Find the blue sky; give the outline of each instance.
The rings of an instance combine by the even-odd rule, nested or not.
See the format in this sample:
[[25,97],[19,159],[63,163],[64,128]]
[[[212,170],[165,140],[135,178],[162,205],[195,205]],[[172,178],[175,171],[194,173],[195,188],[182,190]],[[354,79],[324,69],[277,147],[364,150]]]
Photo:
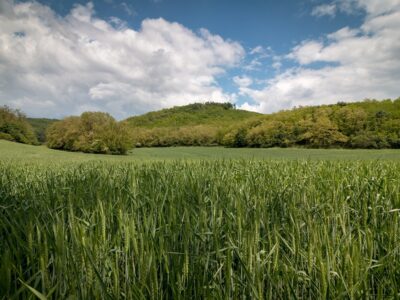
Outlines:
[[[127,22],[132,28],[139,29],[142,21],[148,18],[163,18],[172,22],[177,22],[195,31],[201,28],[206,28],[211,32],[239,42],[249,48],[253,48],[260,45],[273,47],[278,52],[288,51],[296,43],[305,39],[318,38],[322,34],[335,31],[345,26],[360,26],[365,13],[361,11],[351,15],[340,13],[334,18],[316,18],[311,15],[313,8],[319,4],[327,3],[325,1],[283,0],[279,1],[263,0],[237,1],[233,0],[149,0],[131,1],[109,0],[98,0],[93,2],[96,11],[96,15],[103,19],[115,16]],[[84,5],[89,1],[64,1],[44,0],[39,2],[48,5],[61,15],[67,15],[76,4]]]
[[57,1],[53,0],[31,1],[0,0],[0,37],[3,42],[0,46],[0,103],[21,109],[31,116],[61,117],[89,110],[107,111],[119,119],[156,109],[202,101],[231,101],[241,108],[268,113],[301,105],[311,105],[360,100],[367,98],[395,98],[399,96],[400,52],[400,0],[332,0],[232,1],[149,0],[127,1],[112,0],[84,1]]

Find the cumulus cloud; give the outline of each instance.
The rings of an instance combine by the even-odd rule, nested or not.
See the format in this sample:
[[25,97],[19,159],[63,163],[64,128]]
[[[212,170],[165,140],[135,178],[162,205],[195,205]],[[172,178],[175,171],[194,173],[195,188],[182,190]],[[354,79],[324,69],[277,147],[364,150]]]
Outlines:
[[329,3],[315,6],[311,11],[311,15],[317,17],[321,17],[326,16],[335,17],[338,12],[349,14],[356,14],[360,12],[360,10],[364,10],[370,17],[394,11],[400,9],[400,5],[399,0],[334,0]]
[[240,44],[226,40],[203,29],[196,33],[177,23],[169,22],[163,19],[147,19],[143,21],[139,30],[128,28],[124,22],[114,17],[107,21],[96,17],[93,4],[77,5],[64,17],[58,15],[47,6],[34,2],[13,3],[8,0],[2,0],[0,4],[0,104],[20,108],[31,116],[61,117],[72,114],[78,114],[86,110],[98,110],[107,111],[117,117],[121,118],[159,108],[185,104],[196,101],[230,101],[234,95],[226,94],[216,81],[218,75],[223,74],[227,68],[236,66],[244,56],[244,51]]
[[254,100],[255,104],[246,103],[246,107],[250,106],[255,110],[263,112],[271,112],[300,105],[310,105],[334,103],[341,101],[354,101],[366,98],[396,98],[400,96],[400,11],[399,0],[359,0],[353,4],[365,10],[366,14],[364,22],[360,28],[351,28],[345,27],[335,32],[328,34],[320,39],[303,41],[292,50],[286,57],[299,65],[288,69],[271,79],[262,89],[253,89],[247,88],[246,95]]

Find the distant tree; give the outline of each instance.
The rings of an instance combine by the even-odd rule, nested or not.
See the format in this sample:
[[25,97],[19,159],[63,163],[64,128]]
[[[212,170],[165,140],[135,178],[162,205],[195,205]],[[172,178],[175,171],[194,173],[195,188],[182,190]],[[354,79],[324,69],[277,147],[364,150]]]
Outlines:
[[79,138],[81,131],[80,125],[81,126],[79,117],[71,116],[73,117],[68,117],[61,121],[56,122],[49,126],[47,130],[46,137],[48,147],[54,149],[60,149],[74,151],[79,151],[75,144]]
[[320,147],[325,148],[335,146],[342,146],[348,141],[348,137],[340,132],[337,125],[329,119],[329,117],[323,112],[319,111],[316,115],[314,121],[306,121],[302,122],[304,131],[299,137],[299,142],[312,147]]
[[43,144],[45,143],[46,135],[46,130],[50,125],[59,120],[54,119],[40,118],[27,118],[27,120],[30,124],[34,130],[35,133],[38,141],[39,141],[39,143]]
[[272,121],[264,122],[262,126],[258,126],[248,131],[247,138],[247,144],[252,147],[287,147],[293,144],[292,135],[292,128],[291,124],[273,120]]
[[340,108],[336,113],[334,117],[336,120],[339,129],[344,135],[350,136],[356,134],[357,132],[365,130],[367,125],[368,117],[367,113],[361,108],[353,108],[345,106]]
[[225,146],[234,147],[243,147],[247,146],[246,136],[247,134],[247,128],[243,127],[239,127],[229,132],[225,135],[223,139],[223,143]]
[[23,113],[18,110],[14,110],[6,106],[2,106],[4,107],[0,107],[0,139],[4,139],[21,143],[38,145],[38,142],[33,129],[31,125],[27,121],[26,117]]
[[117,154],[125,154],[130,147],[132,142],[130,136],[130,132],[125,124],[116,122],[109,114],[100,112],[85,112],[79,117],[68,117],[61,121],[53,123],[47,130],[47,144],[49,148],[77,151],[92,153]]
[[389,141],[388,141],[386,136],[372,131],[365,131],[356,135],[351,138],[350,143],[351,147],[356,148],[374,149],[389,148],[390,146]]

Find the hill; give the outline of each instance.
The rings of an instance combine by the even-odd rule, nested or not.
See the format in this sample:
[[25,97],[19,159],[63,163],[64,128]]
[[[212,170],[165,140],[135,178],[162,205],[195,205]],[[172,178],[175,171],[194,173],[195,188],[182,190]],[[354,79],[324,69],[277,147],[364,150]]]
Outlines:
[[133,131],[134,143],[137,147],[144,146],[148,147],[169,146],[203,146],[220,145],[223,137],[229,128],[236,124],[259,118],[263,114],[237,109],[230,103],[217,103],[209,102],[207,103],[198,103],[152,112],[139,116],[129,118],[125,121]]
[[152,112],[136,117],[129,118],[125,121],[133,129],[134,143],[138,146],[196,146],[223,145],[233,147],[286,147],[333,148],[400,148],[400,98],[395,100],[388,99],[380,101],[368,99],[360,102],[346,103],[340,101],[336,104],[295,108],[266,115],[236,109],[231,103],[220,104],[216,103],[195,104]]
[[36,136],[38,141],[43,144],[45,142],[46,138],[46,129],[53,123],[59,120],[55,119],[41,118],[27,118],[28,123],[31,125],[34,130]]
[[220,126],[246,120],[258,116],[262,115],[258,113],[237,109],[230,103],[220,103],[208,102],[206,103],[196,103],[184,106],[178,106],[171,108],[147,113],[143,115],[131,117],[126,120],[129,125],[133,127],[151,128],[164,127],[176,127],[202,125]]

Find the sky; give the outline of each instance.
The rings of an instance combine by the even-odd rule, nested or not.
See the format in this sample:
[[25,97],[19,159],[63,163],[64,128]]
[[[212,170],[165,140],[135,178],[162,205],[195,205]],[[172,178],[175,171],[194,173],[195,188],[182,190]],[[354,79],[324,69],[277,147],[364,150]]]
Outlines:
[[71,115],[78,115],[85,111],[105,111],[120,120],[130,116],[179,105],[209,101],[234,103],[238,108],[267,113],[302,106],[358,101],[368,98],[381,99],[400,97],[400,0],[151,0],[99,0],[93,1],[71,0],[50,0],[26,1],[0,0],[0,104],[20,109],[31,117],[62,118]]

